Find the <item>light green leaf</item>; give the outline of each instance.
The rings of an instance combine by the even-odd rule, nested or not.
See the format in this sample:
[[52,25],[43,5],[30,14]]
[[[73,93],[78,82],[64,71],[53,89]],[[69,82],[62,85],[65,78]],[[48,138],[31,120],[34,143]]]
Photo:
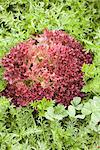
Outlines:
[[95,123],[98,123],[100,120],[100,112],[94,112],[96,113],[92,113],[91,117],[91,121]]
[[46,113],[45,114],[46,119],[53,121],[54,121],[54,117],[53,116],[54,112],[54,108],[53,107],[49,107]]
[[74,106],[76,106],[81,102],[81,98],[79,97],[74,97],[72,101],[71,100],[71,104]]
[[75,109],[77,110],[81,110],[83,106],[83,104],[80,104],[76,106]]
[[57,120],[62,120],[63,118],[68,116],[68,114],[67,109],[66,111],[63,105],[58,105],[54,107],[50,107],[48,108],[46,113],[45,114],[46,119],[51,120],[52,121],[56,119]]
[[68,105],[68,113],[70,117],[75,117],[76,111],[74,107],[75,106],[70,105],[69,107]]
[[0,92],[1,92],[5,89],[6,85],[6,81],[4,80],[0,80]]
[[91,106],[92,105],[88,102],[86,103],[85,103],[81,111],[83,115],[88,115],[92,113]]
[[96,112],[99,111],[100,113],[100,97],[95,96],[93,99],[92,101],[91,99],[91,104],[92,112]]
[[85,117],[85,115],[76,115],[75,118],[82,119],[86,118]]

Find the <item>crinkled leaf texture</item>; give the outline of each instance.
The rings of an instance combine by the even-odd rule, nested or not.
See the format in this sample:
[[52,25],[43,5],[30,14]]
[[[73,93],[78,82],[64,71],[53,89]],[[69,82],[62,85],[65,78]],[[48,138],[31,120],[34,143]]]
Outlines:
[[[7,87],[1,94],[12,98],[12,102],[17,105],[21,105],[23,106],[27,105],[32,101],[37,100],[35,99],[40,100],[44,97],[48,99],[52,99],[56,101],[57,103],[61,103],[67,106],[70,102],[75,96],[84,97],[84,93],[80,92],[84,84],[83,78],[83,74],[81,70],[83,64],[86,63],[92,63],[92,56],[90,53],[86,53],[81,44],[78,42],[72,37],[65,32],[60,30],[54,30],[50,31],[48,30],[44,30],[44,32],[45,33],[34,36],[30,39],[24,42],[20,43],[10,50],[9,54],[6,55],[2,60],[2,64],[5,69],[4,75],[4,79],[8,82],[8,86]],[[79,100],[78,99],[77,104]]]

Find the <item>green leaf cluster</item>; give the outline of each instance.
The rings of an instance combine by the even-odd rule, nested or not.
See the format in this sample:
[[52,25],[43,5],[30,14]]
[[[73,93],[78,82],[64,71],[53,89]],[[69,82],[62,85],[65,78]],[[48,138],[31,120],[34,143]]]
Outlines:
[[4,69],[1,65],[0,67],[0,92],[4,90],[6,86],[6,82],[3,77]]
[[[10,100],[6,99],[5,97],[1,97],[0,100],[0,150],[12,150],[16,149],[21,150],[27,149],[25,150],[52,150],[67,150],[65,149],[74,150],[90,149],[92,150],[96,149],[99,145],[99,140],[100,136],[95,128],[90,128],[91,124],[90,123],[91,119],[92,121],[94,120],[92,115],[95,111],[100,113],[98,109],[98,111],[95,110],[99,107],[99,102],[100,98],[98,97],[94,97],[95,102],[93,100],[86,102],[83,105],[80,101],[80,98],[78,97],[75,98],[70,106],[70,110],[69,108],[64,108],[64,106],[60,104],[59,105],[55,105],[55,103],[50,100],[46,102],[46,106],[45,103],[46,98],[38,102],[35,102],[26,107],[21,107],[15,108],[15,106],[14,105],[10,105]],[[93,108],[94,102],[95,104],[95,109],[91,110],[91,113],[85,114],[85,118],[82,118],[81,110],[84,115],[84,109],[86,109],[90,110],[90,108],[86,108],[88,102],[89,104],[91,101],[91,105]],[[79,109],[78,106],[80,105],[82,104],[82,109]],[[36,108],[37,105],[37,109],[38,113],[34,112]],[[41,110],[44,112],[41,116]],[[94,118],[98,121],[97,119],[98,115]],[[43,103],[44,105],[46,107],[43,107]],[[71,113],[74,112],[76,113]],[[79,117],[74,117],[77,116]]]

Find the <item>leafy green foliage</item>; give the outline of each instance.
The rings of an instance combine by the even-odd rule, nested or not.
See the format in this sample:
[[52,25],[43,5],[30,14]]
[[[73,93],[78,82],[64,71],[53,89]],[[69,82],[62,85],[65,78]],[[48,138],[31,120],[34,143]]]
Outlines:
[[[100,145],[99,141],[100,137],[98,133],[100,132],[100,113],[99,109],[100,97],[96,97],[99,95],[100,96],[100,35],[100,18],[100,4],[99,0],[55,0],[29,0],[11,0],[3,1],[5,0],[0,0],[0,58],[2,58],[9,49],[17,43],[26,39],[32,34],[39,33],[45,28],[52,29],[62,29],[72,35],[82,43],[88,51],[91,50],[93,54],[93,64],[89,65],[84,64],[83,69],[84,75],[84,79],[86,83],[83,89],[84,92],[89,93],[90,98],[93,97],[93,99],[88,99],[82,103],[80,102],[80,98],[75,98],[67,110],[61,105],[56,106],[53,102],[45,100],[30,104],[33,106],[29,106],[21,108],[16,108],[12,105],[10,105],[10,99],[9,101],[3,97],[0,98],[0,150],[38,150],[67,150],[79,150],[84,149],[97,150]],[[3,68],[0,68],[0,92],[5,88],[5,81],[2,79],[3,75]],[[38,113],[33,115],[34,109],[38,109]]]
[[4,90],[6,86],[6,82],[3,78],[3,74],[4,70],[2,66],[0,66],[0,92]]
[[[21,41],[21,40],[26,38],[31,34],[37,32],[41,32],[44,28],[53,29],[61,29],[65,30],[73,35],[77,38],[82,40],[87,39],[87,41],[94,36],[97,40],[99,35],[97,29],[99,30],[98,26],[99,14],[98,15],[99,10],[97,0],[95,1],[86,1],[86,2],[83,0],[79,1],[73,0],[62,1],[62,0],[57,1],[57,0],[53,2],[53,0],[49,1],[43,1],[35,0],[37,1],[29,0],[31,1],[25,0],[26,1],[20,0],[22,1],[16,0],[18,1],[11,0],[7,0],[9,1],[5,2],[2,0],[0,2],[0,10],[1,14],[0,16],[1,28],[0,33],[1,31],[1,40],[2,40],[1,44],[4,44],[4,47],[0,47],[4,49],[5,49],[6,46],[7,50],[11,44],[12,45],[19,40]],[[91,23],[91,27],[90,29],[90,25]],[[83,18],[84,15],[84,20]],[[95,24],[93,23],[96,22]]]
[[36,101],[30,105],[35,109],[39,111],[38,112],[39,117],[43,117],[45,114],[45,110],[46,112],[49,107],[53,107],[54,105],[54,101],[50,101],[45,98],[43,98],[42,101]]
[[[99,135],[97,131],[89,127],[94,127],[90,124],[90,118],[93,119],[92,113],[86,114],[84,119],[82,118],[74,117],[68,113],[70,109],[65,109],[63,105],[60,105],[60,104],[56,106],[54,102],[50,101],[46,101],[46,99],[32,103],[30,106],[25,107],[21,107],[15,108],[15,106],[11,105],[10,104],[10,99],[9,101],[3,97],[1,97],[0,102],[0,149],[3,150],[7,150],[5,149],[11,150],[16,149],[20,150],[24,150],[25,149],[30,150],[34,149],[39,150],[43,149],[44,150],[52,150],[50,149],[57,150],[64,150],[68,149],[71,150],[78,149],[80,150],[84,148],[87,149],[92,149],[92,150],[96,149],[99,144]],[[76,110],[76,106],[75,108],[74,105],[69,105],[72,106],[76,111],[76,116],[80,114],[82,117],[81,110],[83,113],[83,109],[85,109],[87,102],[85,102],[82,109],[81,108],[80,112]],[[96,110],[100,99],[99,97],[94,97]],[[74,99],[74,101],[75,105],[77,103],[77,106],[81,104],[80,102],[78,105],[79,98]],[[38,113],[34,114],[34,110],[37,108]],[[93,100],[91,100],[91,104],[93,108],[93,104]],[[40,114],[41,112],[40,110],[45,113]],[[100,113],[98,109],[99,115]]]
[[87,84],[83,87],[82,91],[88,93],[86,92],[90,92],[94,94],[94,95],[98,95],[99,97],[100,93],[100,79],[99,81],[100,77],[100,64],[99,66],[97,61],[96,63],[90,65],[84,64],[82,69],[84,73],[84,79],[86,83]]
[[46,119],[53,121],[57,120],[61,120],[65,117],[69,115],[68,114],[63,105],[58,105],[55,107],[50,107],[48,108],[46,113],[45,114]]
[[96,97],[96,95],[94,98],[89,100],[89,101],[85,103],[83,107],[81,113],[82,111],[82,114],[86,116],[86,115],[90,115],[91,113],[91,119],[89,125],[90,123],[91,129],[93,129],[99,132],[100,134],[100,123],[99,125],[100,119],[100,97]]

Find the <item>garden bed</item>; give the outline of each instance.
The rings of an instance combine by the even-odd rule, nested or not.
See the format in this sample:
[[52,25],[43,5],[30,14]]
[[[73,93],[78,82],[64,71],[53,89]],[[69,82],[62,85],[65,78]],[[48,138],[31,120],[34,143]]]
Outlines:
[[100,29],[99,25],[100,21],[99,0],[66,0],[68,1],[60,0],[40,0],[42,1],[34,0],[15,0],[17,1],[11,0],[6,1],[2,0],[0,2],[0,97],[0,150],[79,150],[98,150],[100,147],[100,75]]

